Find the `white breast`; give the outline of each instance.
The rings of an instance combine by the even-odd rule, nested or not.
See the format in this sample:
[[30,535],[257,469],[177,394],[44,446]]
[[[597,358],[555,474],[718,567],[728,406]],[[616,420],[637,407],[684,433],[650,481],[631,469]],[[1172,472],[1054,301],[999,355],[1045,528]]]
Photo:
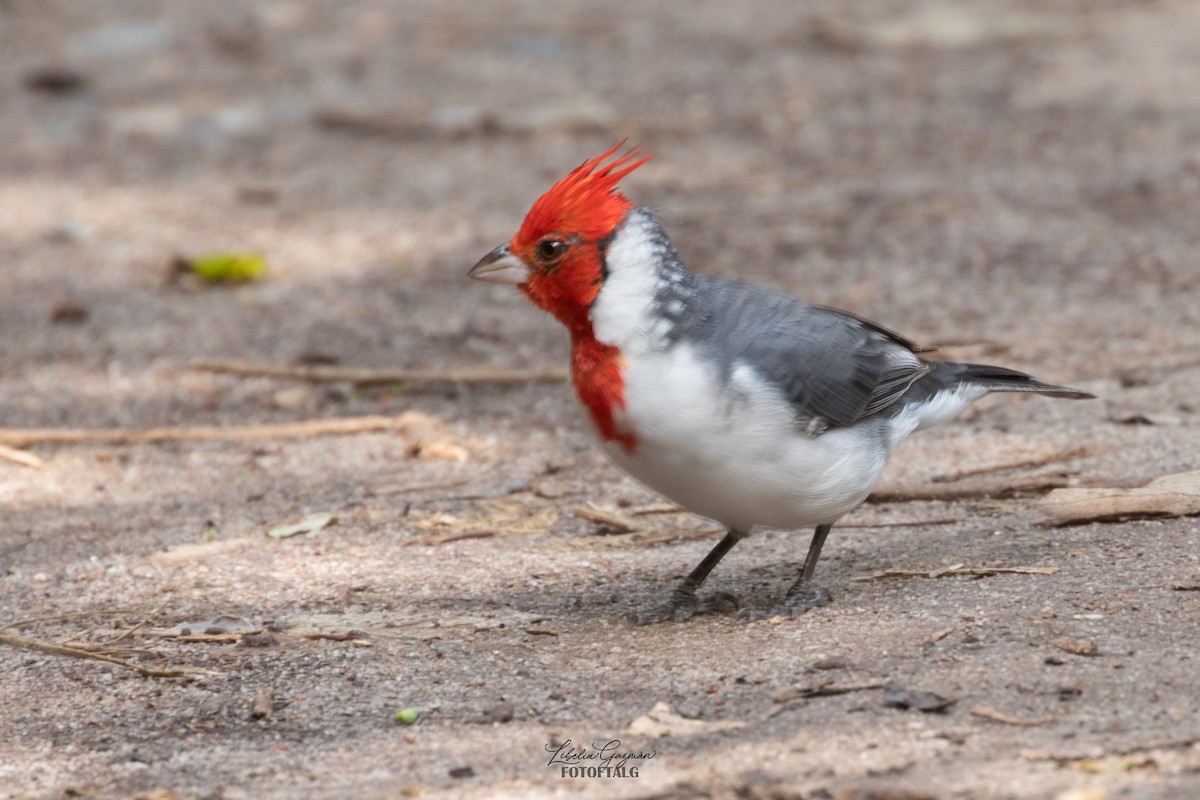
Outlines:
[[785,528],[799,528],[831,523],[862,502],[877,482],[888,455],[886,422],[829,431],[815,438],[796,430],[792,411],[782,396],[746,367],[736,368],[728,384],[722,386],[713,371],[697,360],[692,346],[681,342],[669,349],[642,353],[624,370],[626,409],[617,417],[623,428],[633,430],[639,443],[632,455],[613,442],[600,442],[615,462],[637,479],[691,511],[745,532],[755,525]]

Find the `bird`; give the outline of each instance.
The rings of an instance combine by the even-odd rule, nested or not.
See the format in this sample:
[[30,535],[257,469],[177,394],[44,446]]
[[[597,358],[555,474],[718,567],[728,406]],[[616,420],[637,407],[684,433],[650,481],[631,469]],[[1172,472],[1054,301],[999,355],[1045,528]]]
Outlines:
[[[622,142],[570,171],[534,202],[514,236],[477,261],[467,277],[514,286],[534,304],[554,316],[569,332],[572,393],[600,447],[618,467],[675,504],[724,525],[725,535],[671,593],[663,607],[634,615],[637,622],[683,621],[702,613],[739,611],[750,618],[799,615],[830,600],[829,592],[813,585],[814,570],[829,532],[841,517],[865,501],[897,446],[912,433],[950,420],[977,399],[992,392],[1023,392],[1070,399],[1093,398],[1086,391],[1039,382],[1030,375],[1003,367],[923,358],[930,351],[881,325],[848,312],[809,303],[754,284],[704,276],[687,269],[656,213],[625,198],[617,184],[651,156]],[[806,557],[780,603],[767,609],[739,609],[738,599],[723,591],[702,599],[696,591],[726,554],[756,527],[813,530]]]

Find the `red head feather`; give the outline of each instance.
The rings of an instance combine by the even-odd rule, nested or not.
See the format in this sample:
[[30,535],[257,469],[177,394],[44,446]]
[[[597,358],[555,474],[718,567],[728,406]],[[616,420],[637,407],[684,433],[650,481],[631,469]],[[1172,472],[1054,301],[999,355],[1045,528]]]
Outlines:
[[576,236],[585,241],[594,241],[609,235],[633,205],[616,188],[619,181],[650,159],[638,148],[633,148],[604,166],[605,161],[626,144],[624,139],[616,146],[582,164],[556,183],[533,204],[512,244],[515,252],[531,246],[541,237],[552,232]]
[[[572,342],[572,379],[582,403],[588,408],[601,437],[618,443],[631,454],[638,444],[635,433],[619,426],[615,412],[625,407],[623,370],[624,360],[618,348],[596,340],[587,311],[600,290],[603,273],[603,246],[599,243],[613,232],[634,205],[615,189],[621,179],[650,159],[637,147],[605,164],[625,143],[624,139],[616,146],[579,166],[549,189],[533,204],[516,236],[509,242],[510,251],[532,269],[521,289],[534,303],[555,315],[570,331]],[[539,260],[538,249],[549,240],[562,246],[553,261]]]

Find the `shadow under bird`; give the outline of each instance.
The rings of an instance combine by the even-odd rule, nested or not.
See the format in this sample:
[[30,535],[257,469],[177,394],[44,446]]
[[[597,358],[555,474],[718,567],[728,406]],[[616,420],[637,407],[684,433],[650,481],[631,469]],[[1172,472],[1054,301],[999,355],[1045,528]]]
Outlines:
[[571,342],[571,377],[575,395],[603,450],[626,472],[687,510],[722,523],[728,532],[674,590],[664,608],[640,616],[638,621],[685,620],[697,613],[737,608],[729,594],[700,599],[696,591],[720,560],[755,527],[816,528],[798,576],[777,607],[747,614],[755,618],[777,614],[796,615],[828,598],[811,581],[825,539],[837,520],[867,499],[894,449],[911,433],[950,420],[972,402],[991,392],[1027,392],[1068,399],[1091,398],[1085,391],[1042,383],[1023,373],[997,366],[924,360],[913,343],[879,325],[843,311],[817,306],[754,285],[693,274],[682,262],[661,223],[649,209],[635,206],[616,189],[619,181],[649,159],[636,149],[616,157],[621,144],[572,170],[534,203],[514,237],[482,258],[468,273],[471,278],[515,285],[533,303],[554,315],[568,330]]

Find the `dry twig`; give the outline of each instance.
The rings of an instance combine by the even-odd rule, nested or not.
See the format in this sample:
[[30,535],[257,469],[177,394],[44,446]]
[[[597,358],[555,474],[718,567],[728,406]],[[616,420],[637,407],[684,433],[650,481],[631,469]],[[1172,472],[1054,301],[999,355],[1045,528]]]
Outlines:
[[1047,492],[1068,485],[1068,478],[1063,475],[1030,476],[1023,480],[997,480],[959,485],[937,485],[914,487],[897,486],[878,490],[867,498],[867,503],[911,502],[916,501],[949,501],[971,499],[1006,498],[1021,493]]
[[465,540],[489,538],[495,536],[497,532],[491,528],[481,530],[471,530],[431,536],[427,536],[409,540],[400,544],[401,547],[418,546],[435,546]]
[[869,682],[853,684],[836,684],[830,683],[813,686],[797,686],[785,687],[773,693],[772,698],[778,705],[765,715],[765,719],[769,719],[790,708],[800,705],[813,698],[832,696],[860,691],[883,688],[884,683],[878,682]]
[[936,518],[930,519],[907,521],[839,523],[837,528],[863,528],[867,529],[878,528],[921,527],[954,524],[962,521],[962,518]]
[[1056,721],[1057,717],[1047,717],[1031,719],[1016,718],[982,705],[977,705],[968,710],[971,715],[988,719],[1005,724],[1020,726],[1036,726]]
[[1049,465],[1082,458],[1090,454],[1090,448],[1080,447],[1069,450],[1038,457],[980,467],[947,474],[933,476],[930,482],[937,483],[955,482],[969,477],[1024,468]]
[[1184,516],[1200,514],[1200,470],[1161,476],[1142,486],[1130,488],[1114,487],[1071,488],[1054,491],[1041,501],[1039,506],[1042,511],[1056,518],[1059,523],[1070,524],[1100,520],[1162,516]]
[[640,531],[642,527],[621,515],[590,506],[577,506],[571,511],[575,516],[603,524],[619,532],[626,533],[634,533]]
[[628,540],[632,543],[648,546],[676,542],[682,542],[703,539],[712,539],[717,532],[712,529],[676,531],[659,534],[654,534],[649,531],[635,534]]
[[345,632],[315,632],[302,634],[302,638],[310,640],[322,640],[340,642],[344,642],[354,646],[363,647],[373,647],[374,643],[367,636],[364,632],[354,630]]
[[922,642],[922,644],[932,644],[937,642],[957,630],[956,626],[949,626],[934,633],[926,637]]
[[980,577],[989,577],[999,573],[1020,574],[1049,575],[1060,573],[1060,568],[1056,566],[1046,567],[988,567],[970,568],[958,564],[938,570],[930,571],[902,570],[893,570],[853,577],[852,581],[861,582],[894,578],[938,578],[950,576],[965,575]]
[[1048,761],[1063,765],[1087,761],[1094,761],[1098,758],[1110,758],[1116,756],[1132,756],[1141,755],[1158,750],[1169,750],[1190,748],[1200,742],[1200,736],[1192,736],[1176,739],[1154,740],[1141,744],[1118,748],[1102,756],[1075,754],[1065,754],[1042,751],[1023,751],[1021,755],[1027,760],[1034,761]]
[[185,426],[138,429],[122,428],[100,429],[64,429],[58,428],[30,429],[0,428],[0,444],[22,446],[34,443],[84,444],[128,444],[201,441],[249,441],[331,435],[344,435],[401,429],[407,426],[408,422],[398,417],[376,416],[316,419],[293,422],[253,424],[242,426]]
[[240,360],[216,361],[203,359],[190,361],[189,368],[194,370],[257,377],[267,377],[319,382],[342,382],[364,385],[452,383],[476,383],[509,384],[560,382],[566,381],[566,371],[557,368],[535,369],[507,369],[486,365],[439,371],[419,370],[378,370],[317,366],[262,365]]
[[685,509],[673,504],[656,504],[630,509],[628,513],[631,516],[638,516],[679,513],[688,513]]
[[71,612],[27,618],[0,625],[0,631],[24,627],[38,623],[49,622],[62,622],[99,616],[119,616],[136,613],[137,609],[110,609],[79,612]]
[[190,668],[163,670],[145,667],[138,664],[104,654],[29,638],[13,636],[9,634],[0,633],[0,644],[5,644],[19,648],[48,654],[88,660],[94,660],[112,664],[134,671],[146,677],[174,678],[195,675],[215,675],[220,674],[211,670]]
[[7,460],[25,466],[33,468],[42,468],[46,462],[38,456],[29,452],[0,444],[0,459]]
[[455,488],[471,482],[469,477],[456,480],[410,484],[401,484],[384,486],[370,489],[368,493],[372,496],[384,496]]

